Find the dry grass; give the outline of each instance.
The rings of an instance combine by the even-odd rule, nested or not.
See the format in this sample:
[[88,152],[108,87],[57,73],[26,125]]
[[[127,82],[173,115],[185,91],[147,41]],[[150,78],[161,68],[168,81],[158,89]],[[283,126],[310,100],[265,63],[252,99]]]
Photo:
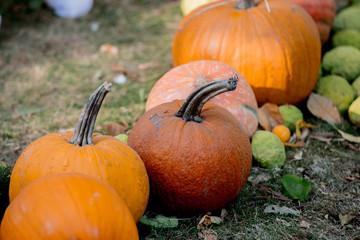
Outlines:
[[[69,20],[57,18],[47,9],[3,20],[2,30],[0,34],[0,121],[0,160],[13,165],[21,151],[32,141],[46,134],[74,127],[81,109],[93,90],[104,81],[112,81],[117,73],[111,70],[112,65],[116,64],[137,75],[130,77],[125,85],[114,84],[111,92],[107,97],[99,114],[96,129],[101,132],[106,132],[102,124],[108,122],[126,122],[131,127],[145,109],[145,103],[149,92],[156,80],[171,68],[171,40],[177,25],[181,18],[178,2],[148,1],[125,2],[109,0],[95,2],[95,7],[89,15],[77,20]],[[306,147],[301,149],[287,149],[287,163],[283,169],[277,171],[260,168],[255,162],[250,176],[255,177],[260,174],[266,174],[271,177],[269,181],[260,184],[282,192],[280,180],[284,174],[296,174],[311,181],[312,187],[309,199],[305,202],[284,202],[258,190],[249,183],[234,202],[226,208],[228,215],[223,224],[209,226],[220,239],[360,239],[360,195],[359,178],[360,168],[359,145],[354,144],[350,146],[327,124],[308,115],[306,120],[320,127],[312,131],[334,132],[337,137],[329,144],[308,138]],[[138,223],[141,239],[198,239],[198,235],[201,231],[196,228],[201,213],[181,218],[179,227],[174,229],[152,228]],[[300,210],[300,217],[265,214],[264,209],[267,204],[276,204]],[[99,48],[104,42],[118,46],[119,52],[118,56],[110,56],[99,52]],[[350,223],[342,227],[339,221],[339,214],[349,214],[357,217]],[[150,217],[158,213],[168,214],[151,203],[147,213]],[[360,131],[345,123],[340,128],[360,136]],[[97,32],[90,31],[92,23],[98,23],[100,27]],[[295,154],[301,151],[303,158],[299,160],[292,160]],[[310,224],[309,228],[299,227],[302,220]],[[354,181],[348,181],[344,177],[354,177]],[[262,201],[259,197],[269,197]]]

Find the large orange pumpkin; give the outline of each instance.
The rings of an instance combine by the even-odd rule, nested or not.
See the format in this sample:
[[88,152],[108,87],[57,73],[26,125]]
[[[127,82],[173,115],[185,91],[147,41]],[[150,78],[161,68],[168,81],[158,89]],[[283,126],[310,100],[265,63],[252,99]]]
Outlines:
[[137,227],[131,214],[124,202],[112,188],[104,182],[94,177],[78,173],[57,173],[36,180],[29,184],[8,207],[5,213],[1,224],[0,239],[5,240],[46,239],[46,240],[65,239],[96,239],[103,240],[105,239],[134,240],[138,239]]
[[114,137],[93,133],[95,121],[102,102],[105,96],[110,91],[111,83],[104,83],[93,94],[85,106],[80,117],[74,132],[55,133],[44,136],[33,142],[25,149],[16,162],[10,178],[10,187],[9,191],[10,201],[14,199],[25,186],[34,180],[44,176],[58,172],[80,172],[97,177],[105,181],[117,191],[119,195],[123,198],[130,210],[133,214],[136,221],[140,219],[146,208],[149,195],[149,179],[144,164],[136,152],[130,147]]
[[227,64],[216,61],[208,60],[196,61],[173,68],[158,80],[152,88],[146,103],[146,111],[165,102],[169,102],[178,99],[184,99],[194,90],[201,85],[208,82],[221,79],[225,79],[231,77],[234,73],[238,75],[239,79],[236,90],[219,95],[209,101],[213,103],[222,106],[231,112],[240,122],[248,136],[251,137],[255,132],[258,126],[257,105],[255,96],[248,82],[233,68]]
[[209,99],[223,92],[236,89],[237,79],[210,81],[202,85],[193,91],[185,101],[177,100],[162,104],[149,110],[140,118],[131,131],[128,138],[128,144],[136,150],[144,161],[149,175],[152,192],[161,200],[162,204],[177,212],[206,211],[222,208],[233,200],[246,183],[251,167],[252,154],[249,139],[243,130],[240,124],[232,114],[224,108],[213,104],[205,104]]
[[205,5],[196,9],[183,18],[178,27],[174,37],[172,50],[174,67],[192,61],[208,59],[217,60],[229,64],[239,71],[251,85],[255,94],[257,101],[260,105],[269,102],[280,104],[297,104],[308,96],[315,86],[317,81],[321,58],[321,44],[318,30],[311,16],[300,6],[285,0],[268,0],[269,10],[264,2],[256,6],[252,0],[228,0]]

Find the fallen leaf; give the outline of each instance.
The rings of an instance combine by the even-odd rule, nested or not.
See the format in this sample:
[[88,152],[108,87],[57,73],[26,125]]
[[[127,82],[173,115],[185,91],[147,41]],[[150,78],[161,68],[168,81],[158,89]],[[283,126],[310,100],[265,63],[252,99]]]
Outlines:
[[272,130],[269,118],[263,109],[259,108],[258,110],[258,114],[259,120],[258,118],[259,124],[262,128],[263,129],[267,131],[271,131]]
[[152,61],[153,62],[141,63],[138,65],[138,69],[143,71],[150,68],[155,68],[160,66],[160,63],[157,61],[154,62]]
[[325,186],[329,184],[325,182],[320,182],[320,186],[321,185]]
[[344,177],[345,180],[350,181],[350,182],[355,180],[355,178],[353,177]]
[[341,213],[339,216],[339,218],[341,226],[347,225],[348,224],[354,219],[355,219],[356,216],[347,214],[342,215]]
[[221,212],[220,216],[222,220],[223,219],[224,220],[228,215],[228,211],[227,213],[226,209],[222,209]]
[[271,189],[265,186],[259,184],[255,186],[258,190],[271,194],[273,197],[274,198],[285,201],[292,201],[291,199],[278,192]]
[[311,187],[310,183],[306,180],[299,177],[295,175],[286,175],[282,177],[281,182],[285,189],[285,196],[289,197],[293,199],[299,199],[300,201],[304,201],[308,198],[308,194],[311,188]]
[[310,112],[315,116],[329,123],[333,124],[337,123],[341,123],[340,113],[331,100],[328,98],[315,93],[311,93],[308,99],[307,103],[307,107]]
[[295,143],[284,142],[284,144],[283,142],[284,146],[289,147],[300,148],[305,146],[305,142],[301,140],[302,141],[299,141]]
[[299,160],[303,159],[303,151],[298,151],[298,152],[294,154],[294,158],[295,160]]
[[252,183],[253,186],[257,185],[262,182],[265,182],[271,179],[270,175],[263,173],[260,174],[253,178],[253,177],[250,178],[249,176],[248,181]]
[[178,220],[175,216],[169,217],[164,216],[160,214],[155,217],[156,218],[151,219],[144,215],[142,217],[139,221],[140,222],[146,225],[148,225],[157,228],[174,228],[178,226]]
[[223,221],[224,220],[219,217],[214,216],[210,216],[207,214],[205,214],[201,219],[198,224],[197,227],[197,229],[206,229],[208,225],[213,224],[211,223],[217,224],[221,224]]
[[273,213],[282,215],[286,215],[288,214],[298,216],[300,215],[300,211],[296,210],[286,207],[285,206],[281,207],[277,205],[269,205],[264,209],[264,213]]
[[359,136],[355,136],[345,132],[341,130],[334,125],[332,125],[340,134],[344,139],[350,142],[360,143],[360,138]]
[[215,240],[219,239],[217,237],[216,231],[215,233],[214,230],[210,229],[205,229],[198,233],[198,235],[199,239],[210,240]]
[[118,55],[118,49],[117,47],[107,43],[108,44],[104,44],[100,46],[100,52],[102,53],[106,53],[110,55],[114,55],[114,56]]
[[271,129],[278,125],[280,125],[284,123],[284,118],[280,112],[279,109],[278,105],[271,103],[266,103],[259,109],[262,109],[267,116],[269,120],[271,127]]
[[306,136],[302,136],[304,135],[301,130],[303,128],[305,128],[304,131],[307,130],[309,129],[307,128],[317,128],[317,126],[307,123],[306,122],[302,120],[298,120],[297,122],[296,120],[296,128],[295,132],[298,139],[302,139],[303,140],[305,139],[307,135]]
[[332,138],[327,138],[319,136],[313,135],[309,135],[310,138],[323,142],[325,142],[329,145],[331,145],[331,142]]
[[107,131],[107,134],[110,136],[116,136],[122,133],[126,133],[125,132],[129,127],[127,123],[125,122],[124,121],[124,125],[122,125],[118,123],[112,122],[102,124],[106,127]]
[[282,219],[278,218],[274,219],[277,220],[275,221],[285,226],[289,227],[292,225],[290,223]]
[[307,222],[303,220],[302,220],[299,225],[301,228],[310,228],[310,224]]

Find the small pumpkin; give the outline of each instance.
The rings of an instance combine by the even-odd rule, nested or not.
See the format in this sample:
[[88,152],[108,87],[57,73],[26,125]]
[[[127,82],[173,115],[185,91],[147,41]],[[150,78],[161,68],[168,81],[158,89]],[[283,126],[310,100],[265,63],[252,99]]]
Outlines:
[[94,177],[79,173],[57,173],[37,179],[30,184],[11,202],[6,211],[1,224],[0,237],[3,240],[43,239],[119,239],[134,240],[139,239],[135,222],[131,214],[126,205],[113,188],[104,182]]
[[128,144],[137,151],[144,162],[148,172],[152,191],[160,200],[162,204],[177,212],[208,211],[222,208],[233,200],[244,186],[250,173],[252,156],[249,138],[243,130],[240,124],[232,114],[224,108],[207,102],[210,98],[227,91],[235,90],[238,78],[232,78],[224,80],[217,80],[206,83],[195,89],[185,100],[176,100],[156,106],[145,113],[134,126],[128,137]]
[[143,214],[147,205],[149,194],[149,179],[144,164],[136,152],[130,147],[114,137],[93,133],[95,123],[98,112],[106,95],[110,90],[112,84],[105,82],[93,93],[84,108],[74,131],[49,134],[38,139],[25,148],[15,164],[10,179],[10,186],[9,191],[10,201],[12,201],[26,185],[38,178],[59,172],[80,172],[97,177],[105,181],[118,192],[125,202],[134,216],[135,221],[139,220]]
[[252,87],[259,105],[269,102],[280,104],[288,103],[296,105],[306,98],[314,88],[317,82],[321,59],[321,43],[319,34],[314,21],[300,6],[285,0],[268,0],[270,12],[264,2],[256,6],[253,0],[229,0],[209,4],[199,7],[184,17],[178,27],[174,37],[172,49],[174,67],[197,60],[215,60],[229,64],[242,74]]
[[210,102],[214,103],[227,109],[236,117],[243,127],[248,136],[251,137],[256,131],[258,123],[257,109],[258,109],[255,96],[249,84],[233,67],[221,62],[210,60],[203,60],[201,61],[196,61],[175,67],[169,71],[157,81],[151,90],[146,103],[146,111],[165,102],[169,102],[178,99],[184,99],[195,89],[205,83],[221,79],[229,78],[235,73],[239,78],[236,90],[222,94],[211,99]]

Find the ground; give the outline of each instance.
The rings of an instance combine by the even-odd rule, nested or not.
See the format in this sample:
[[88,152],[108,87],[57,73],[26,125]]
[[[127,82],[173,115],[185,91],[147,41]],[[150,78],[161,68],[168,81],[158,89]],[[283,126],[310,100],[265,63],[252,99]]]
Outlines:
[[[172,67],[171,44],[173,35],[182,16],[179,7],[179,1],[126,1],[105,0],[96,2],[90,14],[75,20],[57,18],[46,6],[34,12],[19,12],[4,16],[0,37],[0,137],[0,161],[13,165],[21,152],[32,141],[48,133],[74,128],[83,106],[90,95],[103,81],[113,82],[115,77],[124,71],[128,81],[123,85],[114,83],[111,91],[106,98],[97,120],[96,131],[107,134],[106,123],[113,122],[128,126],[128,132],[145,110],[145,103],[150,90],[156,81]],[[207,229],[197,229],[197,224],[204,213],[182,216],[178,216],[180,225],[176,228],[156,228],[137,223],[141,239],[203,239],[207,233],[221,239],[360,239],[360,144],[346,142],[330,125],[308,113],[305,104],[300,104],[306,121],[316,125],[307,139],[304,148],[286,148],[287,160],[283,168],[276,170],[269,170],[262,168],[254,161],[249,182],[233,203],[226,207],[227,214],[223,223],[207,225]],[[269,189],[282,193],[280,178],[286,174],[294,174],[306,179],[312,184],[308,200],[303,202],[279,200]],[[265,207],[271,204],[284,206],[300,211],[300,216],[263,213]],[[173,214],[159,209],[156,205],[150,202],[146,215],[152,217],[160,213],[169,216]],[[116,46],[120,52],[115,56],[100,52],[100,47],[107,43]],[[345,115],[340,128],[355,135],[360,135],[360,130],[350,125]],[[320,141],[318,135],[330,134],[328,142]],[[345,216],[353,219],[342,224],[339,219]],[[255,180],[258,175],[268,180],[259,183]],[[220,216],[220,211],[211,213],[212,216]]]

